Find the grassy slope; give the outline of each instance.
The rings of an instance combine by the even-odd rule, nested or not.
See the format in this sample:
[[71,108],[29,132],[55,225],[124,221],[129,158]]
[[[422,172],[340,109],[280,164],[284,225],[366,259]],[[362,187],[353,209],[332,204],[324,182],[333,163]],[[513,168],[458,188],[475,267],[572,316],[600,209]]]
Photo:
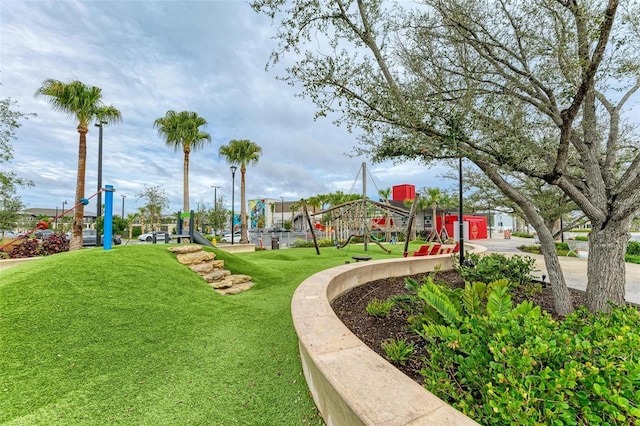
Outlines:
[[[235,424],[292,425],[318,423],[319,419],[302,375],[297,350],[297,342],[290,315],[290,299],[297,285],[312,273],[341,264],[352,255],[363,253],[360,245],[344,250],[324,249],[319,257],[313,249],[266,251],[239,255],[217,252],[228,270],[253,276],[256,286],[249,292],[234,296],[219,296],[197,275],[176,262],[164,245],[117,246],[110,252],[95,249],[60,254],[0,272],[0,421],[4,424],[185,424]],[[368,254],[377,257],[388,257],[378,248],[371,245]],[[396,245],[392,257],[397,257],[403,246]]]

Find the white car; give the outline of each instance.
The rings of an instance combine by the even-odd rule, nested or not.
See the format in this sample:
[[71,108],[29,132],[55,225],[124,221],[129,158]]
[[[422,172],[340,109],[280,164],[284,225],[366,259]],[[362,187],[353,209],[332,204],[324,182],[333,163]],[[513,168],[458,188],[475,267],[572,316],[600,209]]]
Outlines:
[[156,241],[163,241],[165,240],[165,236],[167,233],[163,231],[158,231],[154,232],[150,232],[141,234],[138,238],[139,241],[144,241],[149,242],[153,241],[153,236],[155,232],[156,237]]
[[[224,234],[220,240],[222,242],[231,242],[232,240],[232,234],[230,233],[226,234]],[[236,231],[233,235],[233,242],[239,242],[241,237],[241,233],[240,231]]]

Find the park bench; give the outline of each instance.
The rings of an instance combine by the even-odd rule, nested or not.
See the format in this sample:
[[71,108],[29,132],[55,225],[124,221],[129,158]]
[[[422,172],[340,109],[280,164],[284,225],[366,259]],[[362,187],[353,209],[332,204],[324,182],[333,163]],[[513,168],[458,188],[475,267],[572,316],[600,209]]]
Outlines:
[[372,259],[370,256],[358,255],[356,256],[352,256],[352,257],[356,262],[363,261],[368,261]]

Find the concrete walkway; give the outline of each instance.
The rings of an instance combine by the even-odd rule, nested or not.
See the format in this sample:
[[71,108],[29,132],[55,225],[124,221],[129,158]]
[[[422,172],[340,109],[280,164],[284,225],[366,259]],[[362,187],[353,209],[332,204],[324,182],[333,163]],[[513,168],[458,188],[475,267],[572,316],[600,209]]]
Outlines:
[[[543,274],[548,275],[543,256],[530,253],[523,252],[517,249],[518,246],[533,244],[533,240],[525,238],[513,237],[510,239],[504,239],[501,234],[497,234],[491,239],[474,240],[469,242],[471,244],[475,243],[487,247],[488,251],[506,254],[517,254],[530,256],[536,260],[536,270],[533,275],[539,277]],[[568,286],[575,289],[586,290],[587,282],[587,258],[581,258],[560,256],[559,260]],[[626,263],[626,282],[625,297],[627,301],[640,304],[640,264]]]

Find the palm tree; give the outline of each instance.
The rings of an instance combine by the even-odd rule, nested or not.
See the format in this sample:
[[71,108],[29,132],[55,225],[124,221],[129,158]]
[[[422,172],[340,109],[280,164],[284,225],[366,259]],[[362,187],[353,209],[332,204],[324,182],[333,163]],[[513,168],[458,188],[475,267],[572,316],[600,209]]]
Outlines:
[[[385,223],[385,230],[386,228],[385,237],[387,242],[391,240],[389,210],[385,209],[384,217]],[[378,190],[378,194],[386,205],[389,205],[389,198],[391,194],[391,188],[390,187]]]
[[184,111],[177,113],[173,110],[169,110],[164,117],[156,119],[153,126],[158,129],[158,133],[165,141],[168,146],[173,147],[177,153],[181,149],[184,155],[183,168],[183,212],[190,213],[189,202],[189,159],[190,153],[203,147],[211,141],[211,137],[207,132],[202,132],[199,128],[202,126],[206,127],[207,121],[194,112],[188,111]]
[[53,110],[60,111],[76,119],[78,123],[77,128],[79,135],[79,144],[76,187],[75,201],[77,205],[75,209],[72,227],[72,235],[70,243],[70,250],[77,250],[82,248],[82,234],[84,218],[84,205],[81,201],[85,196],[86,146],[86,138],[91,120],[98,119],[102,122],[116,122],[121,121],[121,112],[114,107],[103,105],[101,89],[94,86],[87,86],[78,80],[67,83],[52,79],[47,79],[35,93],[35,97],[46,97]]
[[219,148],[219,155],[225,157],[228,164],[239,166],[241,173],[241,236],[240,243],[245,244],[249,243],[246,213],[245,186],[245,182],[246,166],[252,164],[257,164],[262,151],[261,147],[249,140],[231,140],[228,144]]
[[440,236],[440,231],[437,227],[437,206],[442,196],[442,194],[439,188],[427,188],[426,190],[428,198],[424,198],[427,205],[431,205],[432,211],[432,227],[435,233],[436,240],[442,243],[442,240]]

